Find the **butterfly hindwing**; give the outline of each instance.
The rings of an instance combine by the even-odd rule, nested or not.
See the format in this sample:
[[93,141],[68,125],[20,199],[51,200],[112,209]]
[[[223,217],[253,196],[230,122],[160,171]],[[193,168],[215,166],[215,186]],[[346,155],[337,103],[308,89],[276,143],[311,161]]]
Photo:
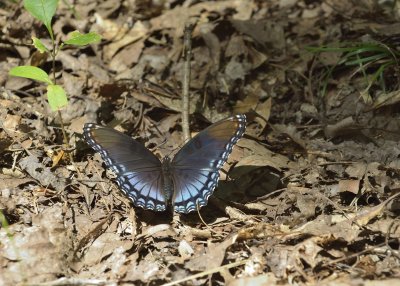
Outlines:
[[174,182],[174,187],[175,191],[173,199],[175,211],[181,213],[187,213],[197,209],[197,205],[200,207],[207,205],[207,201],[219,179],[219,171],[200,170],[186,169],[188,170],[180,169],[175,169],[172,175],[172,179]]
[[207,204],[208,198],[213,192],[219,180],[219,171],[226,161],[232,151],[233,147],[244,134],[246,126],[246,119],[245,115],[237,115],[215,123],[199,133],[187,143],[182,148],[176,155],[171,163],[171,172],[174,185],[174,195],[173,200],[174,210],[177,212],[187,213]]
[[162,179],[162,168],[160,160],[140,143],[128,136],[111,128],[101,126],[94,124],[85,124],[83,135],[86,141],[93,149],[99,153],[104,161],[106,166],[112,170],[117,176],[116,181],[123,192],[133,201],[134,205],[147,209],[162,211],[166,209],[166,204],[163,192]]

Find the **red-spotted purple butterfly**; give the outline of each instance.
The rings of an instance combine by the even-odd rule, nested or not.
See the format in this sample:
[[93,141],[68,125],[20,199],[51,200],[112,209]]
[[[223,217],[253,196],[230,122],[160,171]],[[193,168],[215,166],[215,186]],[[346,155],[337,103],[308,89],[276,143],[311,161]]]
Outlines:
[[161,161],[150,151],[141,144],[130,137],[114,129],[90,123],[85,124],[83,134],[86,141],[92,148],[100,154],[105,163],[117,176],[116,180],[120,188],[135,206],[157,211],[165,211],[168,205],[172,205],[175,211],[181,213],[187,213],[206,205],[219,180],[219,171],[227,160],[234,146],[243,135],[246,128],[246,115],[236,115],[213,124],[199,133],[182,147],[172,159],[166,157]]

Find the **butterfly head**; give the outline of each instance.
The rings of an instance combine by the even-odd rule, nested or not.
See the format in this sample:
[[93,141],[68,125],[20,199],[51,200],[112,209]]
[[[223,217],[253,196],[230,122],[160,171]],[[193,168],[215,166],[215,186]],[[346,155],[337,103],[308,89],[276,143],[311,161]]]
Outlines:
[[171,158],[169,156],[165,156],[162,160],[162,164],[165,165],[163,164],[169,165],[171,162]]

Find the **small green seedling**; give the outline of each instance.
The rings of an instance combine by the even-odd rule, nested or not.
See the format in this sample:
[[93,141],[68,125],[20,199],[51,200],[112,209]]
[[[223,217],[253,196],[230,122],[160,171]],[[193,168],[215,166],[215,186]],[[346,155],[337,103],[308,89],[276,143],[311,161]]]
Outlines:
[[[370,95],[369,91],[373,84],[378,83],[384,92],[386,88],[384,73],[391,68],[398,68],[398,58],[400,54],[397,50],[379,42],[359,42],[357,43],[350,43],[346,44],[342,43],[340,47],[308,47],[307,50],[314,53],[328,52],[341,53],[341,56],[337,64],[332,67],[327,67],[327,71],[324,77],[321,93],[323,97],[326,91],[326,85],[334,70],[340,66],[356,67],[356,73],[361,73],[365,79],[366,87],[361,93],[361,95],[365,103],[371,104],[373,100]],[[371,76],[369,68],[370,68],[372,67],[374,71]]]
[[55,14],[59,0],[24,0],[24,7],[29,12],[38,20],[44,24],[48,31],[51,39],[52,45],[51,49],[48,49],[41,40],[35,37],[32,37],[34,47],[41,53],[47,53],[51,55],[53,66],[53,79],[43,70],[34,66],[18,66],[11,69],[9,73],[12,76],[23,77],[42,82],[47,84],[47,96],[48,102],[52,111],[57,111],[60,119],[64,139],[64,143],[68,146],[68,142],[60,110],[64,107],[68,105],[68,99],[65,91],[62,86],[56,84],[55,67],[55,60],[58,53],[62,48],[68,45],[80,47],[99,42],[102,38],[96,33],[92,32],[85,34],[75,31],[69,33],[66,41],[59,43],[55,42],[54,36],[51,24],[52,19]]

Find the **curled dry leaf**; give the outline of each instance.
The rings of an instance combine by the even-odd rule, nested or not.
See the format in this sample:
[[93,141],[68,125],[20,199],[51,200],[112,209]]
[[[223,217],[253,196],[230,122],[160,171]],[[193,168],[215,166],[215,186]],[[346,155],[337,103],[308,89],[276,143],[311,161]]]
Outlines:
[[191,257],[194,253],[194,251],[192,247],[190,245],[186,240],[181,240],[183,241],[180,241],[178,248],[179,253],[184,260],[186,260]]

